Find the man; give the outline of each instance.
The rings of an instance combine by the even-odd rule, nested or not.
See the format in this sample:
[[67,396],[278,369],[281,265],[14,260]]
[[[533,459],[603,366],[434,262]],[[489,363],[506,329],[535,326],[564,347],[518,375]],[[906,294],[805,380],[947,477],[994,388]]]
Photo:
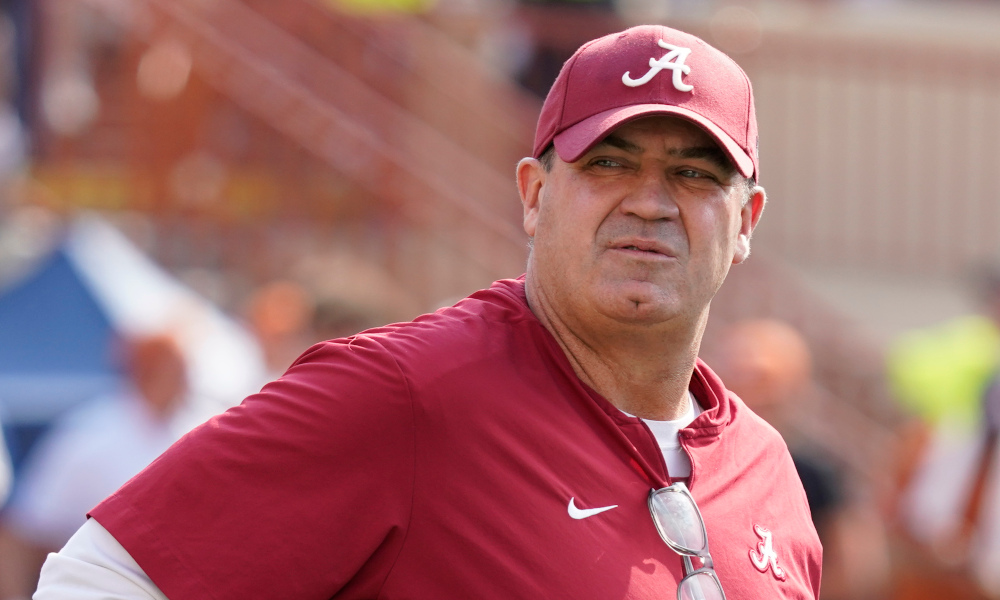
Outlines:
[[39,571],[46,554],[61,548],[86,519],[86,512],[150,463],[179,437],[175,416],[187,398],[187,370],[182,350],[169,334],[139,334],[121,342],[119,358],[126,382],[118,392],[86,401],[58,418],[46,435],[32,449],[21,469],[16,490],[0,519],[0,600],[28,598],[37,583]]
[[822,553],[794,467],[779,436],[731,394],[697,356],[710,302],[732,265],[743,261],[766,199],[757,177],[756,127],[750,83],[735,62],[693,36],[661,26],[643,26],[585,44],[566,64],[542,107],[533,154],[518,165],[517,181],[524,206],[524,228],[534,242],[524,279],[503,281],[435,314],[312,347],[277,381],[181,440],[152,466],[91,512],[92,518],[60,554],[49,557],[36,599],[73,598],[460,598],[495,599],[724,598],[735,599],[816,598]]

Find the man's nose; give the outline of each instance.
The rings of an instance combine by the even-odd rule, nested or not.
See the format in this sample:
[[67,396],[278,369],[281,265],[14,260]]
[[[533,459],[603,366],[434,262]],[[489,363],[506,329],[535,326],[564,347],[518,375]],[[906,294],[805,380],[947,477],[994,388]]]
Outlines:
[[671,189],[666,177],[662,174],[648,173],[639,178],[634,187],[630,190],[622,201],[620,207],[623,212],[651,221],[666,219],[675,219],[679,214],[678,206],[675,200],[675,191]]

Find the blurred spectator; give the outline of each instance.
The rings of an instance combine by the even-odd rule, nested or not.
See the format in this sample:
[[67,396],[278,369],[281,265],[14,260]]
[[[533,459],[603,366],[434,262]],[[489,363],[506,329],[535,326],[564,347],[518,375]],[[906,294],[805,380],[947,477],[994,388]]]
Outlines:
[[984,267],[975,270],[973,283],[979,304],[979,312],[959,317],[929,328],[906,333],[895,342],[889,356],[889,371],[895,395],[908,412],[932,427],[947,421],[963,429],[979,422],[982,395],[1000,360],[1000,267]]
[[387,319],[383,318],[379,311],[372,307],[366,306],[357,301],[352,301],[346,298],[322,298],[318,303],[313,322],[314,329],[319,340],[326,340],[350,336],[364,330],[384,324]]
[[384,324],[388,318],[363,298],[354,298],[344,290],[327,290],[322,297],[317,297],[303,285],[290,280],[275,280],[261,286],[249,297],[244,312],[250,328],[256,336],[262,347],[267,368],[267,382],[278,378],[308,347],[320,341],[350,336],[364,330]]
[[0,211],[6,202],[4,197],[9,180],[20,173],[24,168],[27,160],[26,133],[20,117],[14,105],[17,88],[15,75],[16,71],[16,32],[12,21],[4,12],[0,12]]
[[888,554],[886,540],[875,508],[849,493],[843,481],[843,475],[825,451],[797,434],[793,417],[796,402],[809,393],[812,385],[812,359],[808,346],[800,334],[787,323],[770,319],[752,319],[738,322],[723,330],[708,361],[727,384],[750,408],[782,433],[803,483],[815,526],[824,547],[822,600],[859,600],[884,598],[888,574]]
[[249,326],[260,342],[264,354],[268,381],[278,378],[306,348],[317,340],[312,330],[312,323],[316,310],[314,301],[308,291],[302,286],[292,281],[284,280],[277,280],[262,286],[251,295],[245,311]]
[[26,600],[35,588],[40,567],[47,553],[58,550],[83,523],[89,510],[152,461],[172,443],[176,436],[168,422],[185,397],[187,387],[185,362],[177,345],[170,336],[157,335],[133,339],[126,345],[123,360],[129,385],[120,395],[90,400],[60,418],[28,457],[0,524],[0,600]]
[[6,186],[11,178],[20,173],[25,166],[26,156],[23,127],[19,118],[11,105],[0,100],[0,186]]
[[900,443],[898,484],[899,490],[898,510],[903,532],[933,557],[933,561],[957,576],[974,581],[994,596],[1000,593],[1000,505],[992,493],[997,481],[993,466],[996,447],[996,394],[988,391],[1000,365],[1000,265],[984,265],[973,271],[973,285],[979,300],[978,312],[964,315],[929,328],[906,333],[893,345],[888,358],[889,374],[895,396],[911,417]]

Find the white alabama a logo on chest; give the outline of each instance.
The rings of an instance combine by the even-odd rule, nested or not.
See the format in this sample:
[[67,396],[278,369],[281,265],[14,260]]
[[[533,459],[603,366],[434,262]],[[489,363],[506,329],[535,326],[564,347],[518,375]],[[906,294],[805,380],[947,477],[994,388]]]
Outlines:
[[776,579],[783,581],[787,578],[784,571],[778,564],[778,556],[773,547],[773,539],[772,532],[767,529],[755,524],[754,531],[760,539],[755,548],[751,548],[749,552],[749,556],[752,563],[755,568],[762,573],[766,573],[769,568]]
[[631,78],[629,70],[622,75],[622,82],[629,87],[637,87],[647,83],[662,70],[667,69],[672,70],[672,84],[679,91],[688,92],[694,89],[692,85],[686,84],[682,81],[682,76],[691,73],[691,66],[684,64],[692,49],[677,46],[658,40],[658,46],[669,51],[659,59],[649,58],[649,64],[650,68],[648,72],[638,79]]

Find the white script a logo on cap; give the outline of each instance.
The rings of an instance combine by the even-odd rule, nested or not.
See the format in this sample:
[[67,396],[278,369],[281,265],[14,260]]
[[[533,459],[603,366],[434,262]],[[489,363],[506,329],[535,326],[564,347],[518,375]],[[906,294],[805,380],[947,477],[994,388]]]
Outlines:
[[650,58],[649,62],[650,70],[639,79],[632,79],[628,71],[623,74],[621,82],[630,87],[638,87],[648,82],[663,69],[672,69],[672,83],[678,91],[687,92],[693,90],[693,86],[683,83],[681,75],[690,73],[691,67],[684,63],[692,49],[675,46],[667,43],[660,39],[657,44],[669,52],[659,59]]

